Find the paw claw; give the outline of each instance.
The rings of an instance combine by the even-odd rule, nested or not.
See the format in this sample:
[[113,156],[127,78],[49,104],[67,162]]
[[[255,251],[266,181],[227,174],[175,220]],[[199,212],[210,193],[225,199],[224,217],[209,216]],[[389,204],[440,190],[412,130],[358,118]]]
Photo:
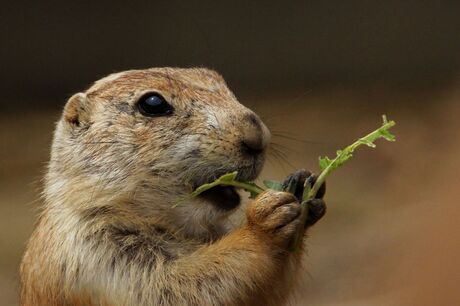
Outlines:
[[311,174],[310,172],[303,169],[295,172],[289,175],[284,181],[282,186],[284,191],[294,194],[296,198],[301,202],[304,186],[305,180],[312,175]]
[[305,225],[306,227],[310,226],[314,224],[318,221],[325,215],[326,211],[326,205],[323,199],[314,198],[316,199],[312,199],[307,202],[308,212],[308,217]]

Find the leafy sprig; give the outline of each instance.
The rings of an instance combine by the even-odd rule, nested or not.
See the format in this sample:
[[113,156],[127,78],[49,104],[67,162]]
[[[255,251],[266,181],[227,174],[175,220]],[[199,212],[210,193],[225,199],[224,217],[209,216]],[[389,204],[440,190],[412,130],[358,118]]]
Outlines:
[[395,141],[395,136],[388,130],[396,124],[394,121],[388,121],[385,115],[382,115],[383,123],[381,127],[374,131],[363,137],[362,137],[352,144],[343,149],[336,152],[336,157],[332,160],[326,156],[322,158],[319,158],[319,166],[322,172],[320,174],[317,180],[303,200],[306,200],[314,197],[321,186],[324,182],[326,178],[330,173],[336,169],[341,166],[352,157],[355,150],[359,147],[363,145],[373,148],[377,147],[374,142],[378,139],[382,138],[388,141]]
[[[359,147],[364,145],[372,148],[376,148],[375,141],[382,138],[388,141],[395,141],[395,136],[388,131],[396,124],[394,121],[388,121],[385,115],[383,115],[383,122],[382,126],[351,144],[345,148],[336,152],[336,156],[333,160],[326,156],[319,158],[319,166],[322,171],[312,186],[312,176],[305,181],[301,207],[302,205],[301,219],[302,224],[306,224],[308,216],[308,201],[314,198],[326,179],[333,171],[341,166],[345,163],[352,157],[355,150]],[[190,194],[190,197],[195,197],[207,190],[219,185],[230,186],[241,188],[250,193],[250,198],[254,198],[259,194],[266,190],[252,182],[238,181],[236,179],[238,173],[235,171],[221,176],[213,182],[202,185]],[[304,232],[303,226],[296,232],[290,247],[291,252],[297,250],[303,238]],[[266,188],[280,191],[283,190],[283,183],[272,180],[264,180],[263,182]],[[287,186],[284,191],[294,193],[296,186]]]
[[[388,130],[396,124],[394,121],[388,121],[385,115],[383,115],[383,123],[381,127],[365,136],[358,139],[357,141],[343,149],[336,152],[337,154],[335,158],[331,159],[326,156],[319,159],[319,166],[322,171],[313,185],[313,186],[308,185],[309,181],[307,179],[303,196],[303,201],[314,198],[327,176],[336,169],[341,166],[350,159],[357,148],[363,145],[373,148],[377,147],[374,142],[381,138],[385,139],[388,141],[395,141],[395,136]],[[201,185],[190,194],[190,197],[195,197],[207,190],[219,185],[239,187],[250,193],[250,198],[254,198],[265,189],[252,182],[242,181],[236,181],[237,171],[235,171],[221,176],[213,182]],[[280,191],[282,189],[282,183],[274,180],[264,180],[263,183],[266,188]]]

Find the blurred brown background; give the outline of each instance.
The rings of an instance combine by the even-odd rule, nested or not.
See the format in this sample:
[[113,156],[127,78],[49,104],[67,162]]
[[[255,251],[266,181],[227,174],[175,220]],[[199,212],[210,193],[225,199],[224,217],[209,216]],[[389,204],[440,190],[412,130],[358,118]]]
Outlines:
[[328,181],[328,215],[310,232],[309,253],[305,260],[305,277],[298,305],[460,305],[460,221],[459,162],[460,146],[460,1],[301,1],[219,2],[206,0],[198,3],[165,1],[129,2],[106,1],[73,3],[58,1],[13,2],[3,3],[0,13],[0,174],[0,305],[18,305],[18,267],[26,240],[31,232],[39,205],[40,180],[48,157],[53,126],[66,99],[74,92],[85,89],[90,83],[111,72],[128,69],[161,66],[208,66],[221,72],[242,103],[258,112],[277,135],[273,140],[283,153],[272,152],[262,177],[281,178],[294,169],[304,167],[317,171],[317,156],[334,152],[377,126],[383,113],[397,121],[397,143],[380,143],[376,150],[364,149]]

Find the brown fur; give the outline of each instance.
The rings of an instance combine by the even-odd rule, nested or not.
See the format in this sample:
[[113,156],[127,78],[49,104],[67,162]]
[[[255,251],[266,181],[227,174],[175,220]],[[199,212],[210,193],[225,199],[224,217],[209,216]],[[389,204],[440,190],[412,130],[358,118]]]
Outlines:
[[[174,203],[193,190],[193,183],[203,183],[229,171],[238,170],[242,178],[254,179],[260,171],[264,160],[263,154],[253,158],[242,155],[240,148],[240,140],[260,138],[266,148],[271,135],[258,117],[238,102],[220,75],[208,69],[186,69],[163,68],[122,72],[97,81],[87,92],[75,95],[68,101],[61,119],[57,124],[44,191],[45,204],[37,226],[30,240],[21,265],[22,305],[281,305],[287,300],[300,264],[301,252],[288,253],[287,245],[299,223],[300,206],[289,193],[267,191],[251,203],[247,211],[247,223],[233,230],[227,220],[231,212],[220,209],[199,197],[173,208]],[[175,109],[172,116],[150,118],[141,115],[134,106],[139,97],[150,91],[160,92]]]

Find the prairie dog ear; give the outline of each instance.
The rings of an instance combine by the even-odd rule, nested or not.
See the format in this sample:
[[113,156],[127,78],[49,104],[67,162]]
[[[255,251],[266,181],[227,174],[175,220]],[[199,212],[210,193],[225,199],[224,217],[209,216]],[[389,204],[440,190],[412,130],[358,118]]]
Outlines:
[[63,117],[66,122],[73,125],[77,126],[84,125],[89,122],[89,113],[88,106],[86,102],[86,95],[83,93],[77,93],[72,96],[67,102],[64,108]]

